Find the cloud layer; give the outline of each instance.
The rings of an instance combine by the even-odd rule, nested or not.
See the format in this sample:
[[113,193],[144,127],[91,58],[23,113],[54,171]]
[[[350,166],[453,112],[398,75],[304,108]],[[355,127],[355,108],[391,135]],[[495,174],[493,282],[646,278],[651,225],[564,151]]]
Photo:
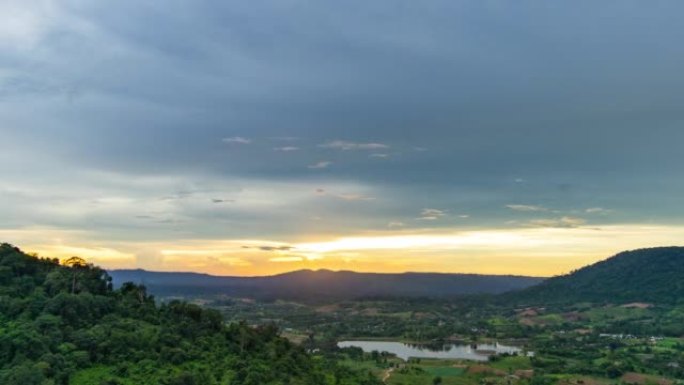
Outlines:
[[[55,1],[31,0],[0,3],[0,224],[6,240],[51,250],[104,256],[114,265],[147,266],[185,260],[162,245],[202,240],[208,243],[252,239],[289,244],[371,235],[421,234],[484,229],[507,231],[546,229],[573,231],[630,225],[681,226],[684,215],[684,173],[681,162],[684,51],[679,48],[684,27],[678,18],[684,6],[675,2],[652,8],[632,3],[579,2],[543,6],[528,1],[512,4],[475,1],[389,2],[344,4],[268,1],[260,3],[171,1],[145,4],[127,0],[106,4],[81,0]],[[261,249],[229,249],[201,266],[188,263],[187,269],[248,269],[272,271],[257,263]],[[444,253],[417,245],[412,252],[425,258],[401,258],[403,270],[421,269],[430,257],[448,264]],[[283,250],[267,257],[278,266],[321,260]],[[451,250],[454,266],[463,267],[463,251]],[[324,257],[342,262],[359,256],[337,254]],[[395,269],[379,255],[378,269]],[[590,252],[579,249],[575,265]],[[470,250],[472,258],[486,253]],[[500,245],[498,256],[508,252]]]

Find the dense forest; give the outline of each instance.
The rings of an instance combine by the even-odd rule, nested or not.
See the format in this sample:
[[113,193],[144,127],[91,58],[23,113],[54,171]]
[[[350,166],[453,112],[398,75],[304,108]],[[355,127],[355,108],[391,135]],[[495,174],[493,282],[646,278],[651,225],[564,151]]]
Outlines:
[[646,302],[675,304],[681,302],[684,297],[684,247],[659,247],[625,251],[607,259],[580,269],[567,275],[551,278],[536,286],[500,297],[502,301],[509,303],[513,300],[525,304],[544,304],[581,302],[606,303],[618,303],[642,301]]
[[358,372],[338,365],[322,356],[315,357],[281,337],[274,326],[250,327],[243,323],[226,324],[219,312],[176,300],[159,305],[143,286],[127,283],[113,290],[110,276],[103,270],[75,257],[62,263],[55,259],[43,259],[29,255],[6,243],[0,247],[0,383],[8,385],[55,385],[59,384],[94,385],[137,384],[189,385],[236,384],[253,385],[276,384],[337,384],[378,384],[378,380],[367,372]]

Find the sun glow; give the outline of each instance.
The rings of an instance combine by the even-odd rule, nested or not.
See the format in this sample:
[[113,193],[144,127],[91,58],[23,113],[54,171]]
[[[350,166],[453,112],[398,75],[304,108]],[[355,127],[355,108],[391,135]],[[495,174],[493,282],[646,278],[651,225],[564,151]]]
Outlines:
[[333,251],[356,250],[387,250],[416,248],[423,249],[427,248],[434,249],[452,249],[462,247],[474,247],[483,246],[488,247],[505,246],[534,246],[542,240],[510,232],[467,232],[463,233],[432,235],[399,235],[368,237],[359,237],[343,238],[327,242],[309,243],[298,244],[296,248],[319,253],[324,253]]
[[[677,244],[684,238],[684,226],[649,226],[633,224],[623,225],[565,228],[519,228],[432,232],[404,230],[298,242],[251,239],[191,239],[168,242],[100,242],[90,239],[85,232],[62,232],[46,229],[30,229],[19,231],[0,231],[3,239],[45,256],[62,258],[76,255],[108,268],[142,268],[167,271],[195,271],[221,275],[269,275],[303,268],[384,272],[425,271],[549,276],[564,273],[628,249]],[[38,240],[43,242],[31,244],[27,240]]]

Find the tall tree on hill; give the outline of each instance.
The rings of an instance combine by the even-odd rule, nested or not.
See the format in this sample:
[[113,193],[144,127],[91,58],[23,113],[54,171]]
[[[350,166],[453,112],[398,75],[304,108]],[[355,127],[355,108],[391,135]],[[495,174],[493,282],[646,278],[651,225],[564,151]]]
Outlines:
[[75,295],[77,284],[77,277],[81,269],[88,266],[86,260],[77,256],[73,256],[63,261],[63,265],[70,267],[72,270],[72,278],[71,293]]

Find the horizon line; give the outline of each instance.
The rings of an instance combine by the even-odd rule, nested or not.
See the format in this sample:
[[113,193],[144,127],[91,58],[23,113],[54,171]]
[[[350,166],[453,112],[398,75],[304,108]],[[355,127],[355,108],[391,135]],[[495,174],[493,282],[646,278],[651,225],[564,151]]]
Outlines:
[[265,275],[218,275],[209,273],[194,271],[176,271],[150,270],[143,268],[119,268],[117,269],[102,269],[108,272],[135,271],[140,271],[149,273],[170,274],[191,274],[222,278],[269,278],[301,272],[311,272],[316,273],[321,272],[344,273],[378,275],[406,275],[410,274],[429,275],[443,275],[466,276],[497,277],[511,277],[530,278],[547,279],[560,276],[568,275],[570,273],[556,275],[544,276],[523,275],[515,274],[491,274],[475,273],[453,272],[437,272],[431,271],[423,272],[415,271],[393,272],[378,272],[366,271],[344,270],[338,270],[326,268],[312,269],[298,269],[275,274]]

